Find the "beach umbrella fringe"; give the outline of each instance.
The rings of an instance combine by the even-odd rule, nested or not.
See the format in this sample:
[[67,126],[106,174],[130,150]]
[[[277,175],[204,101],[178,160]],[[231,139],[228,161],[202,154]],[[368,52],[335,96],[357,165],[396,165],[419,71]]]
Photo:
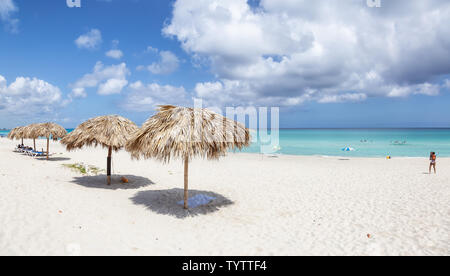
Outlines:
[[102,116],[91,119],[81,124],[73,131],[61,140],[61,143],[66,146],[67,151],[71,151],[88,146],[93,146],[95,147],[100,146],[108,150],[107,163],[107,182],[109,186],[111,183],[111,175],[112,153],[113,151],[117,152],[124,147],[126,143],[138,129],[137,125],[128,119],[115,115],[109,115],[107,116]]
[[250,145],[251,136],[249,130],[242,124],[205,109],[178,107],[170,105],[159,106],[157,114],[147,120],[143,125],[126,144],[125,148],[131,155],[133,159],[138,159],[142,158],[147,159],[152,158],[166,163],[174,159],[181,159],[184,164],[184,209],[188,208],[187,202],[188,198],[188,177],[189,161],[195,157],[200,157],[212,160],[216,160],[226,155],[229,150],[241,149]]

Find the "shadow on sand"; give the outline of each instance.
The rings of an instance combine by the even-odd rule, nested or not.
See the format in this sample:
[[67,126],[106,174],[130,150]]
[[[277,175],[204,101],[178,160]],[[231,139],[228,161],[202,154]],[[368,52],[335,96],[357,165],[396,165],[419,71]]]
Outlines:
[[[86,176],[76,177],[70,182],[89,188],[106,189],[115,190],[119,190],[136,189],[150,185],[155,184],[150,179],[143,177],[131,175],[122,175],[118,176],[116,175],[111,177],[111,185],[107,185],[107,179],[106,175],[99,175],[95,176]],[[128,179],[130,183],[122,183],[121,178],[122,176]]]
[[189,197],[192,197],[201,194],[216,198],[212,201],[209,204],[185,210],[182,205],[177,204],[177,202],[182,201],[184,197],[184,190],[176,188],[175,189],[165,190],[161,190],[143,191],[139,192],[131,199],[135,205],[142,205],[153,212],[160,214],[173,216],[177,218],[182,219],[189,217],[194,217],[200,215],[204,215],[215,212],[220,210],[221,207],[225,207],[234,204],[231,200],[219,194],[213,192],[194,190],[189,190]]
[[45,158],[47,157],[43,157],[35,158],[35,159],[40,161],[50,161],[54,162],[61,161],[67,161],[71,160],[71,158],[63,157],[52,157],[50,156],[48,160]]

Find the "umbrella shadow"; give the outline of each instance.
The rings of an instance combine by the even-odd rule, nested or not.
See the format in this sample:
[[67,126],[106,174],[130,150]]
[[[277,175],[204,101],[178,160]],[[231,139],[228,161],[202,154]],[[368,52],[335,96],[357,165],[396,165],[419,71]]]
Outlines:
[[[130,175],[111,176],[111,185],[107,185],[107,175],[97,175],[95,176],[86,176],[76,177],[70,182],[89,188],[103,189],[116,190],[120,190],[137,189],[151,185],[156,184],[148,178],[138,176]],[[128,179],[130,183],[122,183],[121,178],[122,176]]]
[[71,158],[63,157],[52,157],[50,156],[48,160],[45,158],[47,157],[43,157],[35,158],[35,159],[40,161],[51,161],[55,162],[60,161],[67,161],[71,160]]
[[137,193],[134,197],[131,198],[134,204],[144,206],[148,209],[158,214],[174,216],[179,219],[183,219],[189,217],[193,217],[201,215],[206,215],[218,211],[222,208],[233,204],[235,203],[222,195],[213,192],[194,190],[189,190],[189,197],[193,197],[197,195],[204,195],[216,198],[208,204],[185,210],[182,205],[176,204],[179,202],[184,200],[184,189],[174,188],[176,189],[162,190],[142,191]]

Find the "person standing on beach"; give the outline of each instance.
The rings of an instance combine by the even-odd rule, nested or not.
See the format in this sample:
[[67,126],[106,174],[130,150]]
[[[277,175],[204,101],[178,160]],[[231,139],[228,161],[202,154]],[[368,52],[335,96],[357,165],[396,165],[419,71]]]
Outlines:
[[430,157],[430,163],[429,170],[429,174],[431,174],[431,170],[433,166],[434,169],[434,173],[436,174],[436,158],[437,160],[436,154],[435,152],[431,152]]

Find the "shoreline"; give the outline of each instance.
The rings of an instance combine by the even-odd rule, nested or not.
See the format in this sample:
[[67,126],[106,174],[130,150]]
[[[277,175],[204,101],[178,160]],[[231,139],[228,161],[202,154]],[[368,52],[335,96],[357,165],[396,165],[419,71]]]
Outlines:
[[[259,153],[237,152],[233,152],[229,154],[233,154],[240,155],[238,154],[246,155],[244,154],[255,155],[264,155],[269,158],[273,158],[269,156],[277,156],[296,157],[309,158],[313,157],[318,158],[338,158],[359,159],[387,159],[385,155],[385,157],[381,156],[351,156],[329,155],[306,155],[284,154],[267,154]],[[424,157],[410,156],[391,156],[392,159],[424,159],[428,160],[428,156]],[[438,159],[450,159],[450,156],[446,156],[444,157],[438,157]]]

